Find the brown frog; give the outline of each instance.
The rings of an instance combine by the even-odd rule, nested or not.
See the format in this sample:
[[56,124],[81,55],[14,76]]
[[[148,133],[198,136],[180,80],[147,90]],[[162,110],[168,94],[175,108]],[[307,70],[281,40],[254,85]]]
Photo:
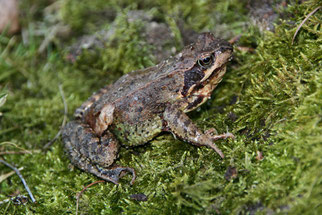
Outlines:
[[213,149],[223,158],[223,153],[216,146],[213,141],[234,136],[230,133],[219,135],[213,135],[210,129],[204,133],[197,127],[185,113],[194,110],[208,99],[214,89],[222,79],[226,71],[226,63],[231,59],[233,48],[228,42],[216,38],[210,33],[203,33],[198,38],[196,42],[184,48],[179,54],[166,60],[155,66],[126,74],[113,84],[105,87],[95,93],[75,111],[75,120],[70,122],[64,127],[62,135],[66,150],[73,164],[83,170],[91,173],[103,179],[117,184],[122,173],[129,172],[133,175],[131,183],[132,185],[136,176],[133,168],[118,166],[114,164],[120,145],[131,146],[140,145],[149,141],[163,131],[170,132],[182,140],[197,146],[207,146]]

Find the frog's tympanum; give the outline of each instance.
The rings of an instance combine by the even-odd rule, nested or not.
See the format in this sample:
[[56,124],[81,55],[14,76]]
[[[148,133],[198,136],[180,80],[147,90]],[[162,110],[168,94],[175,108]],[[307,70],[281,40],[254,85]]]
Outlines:
[[198,38],[196,42],[186,47],[177,55],[168,59],[153,67],[131,72],[123,76],[116,82],[101,89],[93,95],[75,111],[75,120],[68,123],[63,130],[62,137],[68,155],[74,165],[103,179],[117,184],[124,172],[129,172],[133,174],[131,185],[135,179],[135,172],[133,168],[117,166],[114,162],[118,156],[119,146],[134,146],[143,144],[151,140],[163,131],[170,132],[177,137],[196,146],[207,146],[213,149],[223,158],[224,154],[212,143],[216,140],[234,136],[230,133],[215,136],[211,130],[203,132],[193,123],[186,113],[195,109],[205,102],[210,97],[212,92],[222,79],[226,69],[226,63],[231,59],[233,47],[227,42],[216,38],[210,33],[203,33]]

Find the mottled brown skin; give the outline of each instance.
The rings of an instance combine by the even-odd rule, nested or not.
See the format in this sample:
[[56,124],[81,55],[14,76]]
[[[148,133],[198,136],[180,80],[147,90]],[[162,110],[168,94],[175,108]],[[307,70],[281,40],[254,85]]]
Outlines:
[[214,136],[210,130],[204,133],[193,123],[185,113],[195,109],[206,101],[210,97],[213,90],[221,80],[226,70],[226,63],[230,60],[232,53],[232,46],[227,42],[216,38],[210,33],[203,33],[198,38],[196,42],[184,48],[182,52],[162,62],[156,66],[126,74],[113,84],[103,88],[93,95],[75,111],[75,120],[67,124],[62,135],[66,150],[73,164],[83,170],[91,173],[103,179],[117,184],[123,172],[131,172],[133,176],[130,184],[134,184],[135,172],[132,168],[116,166],[114,162],[117,157],[120,145],[134,146],[146,143],[163,131],[171,132],[177,137],[198,146],[207,146],[215,150],[223,158],[223,154],[212,142],[216,140],[234,136],[229,133]]

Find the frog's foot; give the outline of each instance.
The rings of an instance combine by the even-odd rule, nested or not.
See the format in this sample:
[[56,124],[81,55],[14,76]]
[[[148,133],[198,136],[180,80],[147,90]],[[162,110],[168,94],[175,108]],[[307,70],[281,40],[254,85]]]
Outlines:
[[120,178],[122,177],[128,172],[132,174],[132,179],[130,183],[132,185],[133,185],[136,178],[136,174],[134,169],[129,167],[120,167],[118,166],[106,169],[102,168],[97,166],[97,171],[99,172],[94,173],[94,174],[103,179],[107,181],[109,181],[115,184],[118,184]]
[[[206,131],[205,134],[207,136],[213,141],[215,141],[221,139],[225,139],[230,138],[234,139],[235,138],[233,134],[229,132],[228,132],[224,134],[219,134],[221,135],[215,134],[215,135],[213,134],[215,130],[217,134],[217,131],[214,129],[210,129]],[[204,145],[205,145],[213,149],[223,158],[224,158],[224,154],[222,152],[214,143],[207,141],[206,140]]]
[[131,184],[133,184],[136,177],[134,169],[127,167],[119,167],[113,165],[117,157],[119,146],[118,142],[112,133],[107,130],[102,137],[97,137],[93,131],[88,125],[77,120],[68,123],[63,130],[62,134],[62,138],[65,145],[65,150],[69,156],[72,163],[74,165],[86,172],[91,173],[107,181],[109,181],[117,185],[119,180],[126,172],[132,173],[132,177]]

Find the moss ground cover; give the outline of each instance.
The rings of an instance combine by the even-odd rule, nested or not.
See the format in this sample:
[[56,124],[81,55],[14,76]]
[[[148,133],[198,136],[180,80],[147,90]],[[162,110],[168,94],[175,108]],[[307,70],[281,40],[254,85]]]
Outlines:
[[[236,0],[215,2],[186,0],[181,2],[165,0],[155,1],[95,1],[89,5],[86,1],[57,1],[57,10],[54,17],[48,14],[48,1],[30,0],[21,2],[22,15],[27,19],[22,20],[23,34],[10,37],[4,34],[0,35],[0,97],[7,93],[7,100],[0,108],[0,152],[31,150],[26,154],[9,154],[0,156],[17,167],[24,167],[23,174],[37,200],[37,204],[15,205],[11,202],[0,204],[0,214],[44,214],[48,212],[63,214],[76,212],[76,195],[82,188],[99,179],[70,166],[59,139],[47,152],[41,148],[57,134],[64,116],[64,106],[59,90],[59,84],[63,88],[68,108],[69,121],[73,112],[92,92],[117,79],[122,73],[152,65],[154,60],[150,48],[138,33],[143,24],[139,22],[131,23],[126,22],[126,11],[140,9],[153,14],[158,21],[168,23],[175,36],[177,50],[182,47],[182,36],[175,21],[180,17],[185,25],[199,32],[210,30],[227,39],[242,33],[239,45],[256,48],[254,53],[236,50],[234,58],[223,81],[213,94],[212,100],[190,115],[203,130],[214,126],[220,134],[228,130],[236,135],[236,140],[217,142],[227,157],[223,161],[211,149],[198,148],[174,139],[170,134],[162,135],[144,146],[129,150],[121,149],[119,163],[136,168],[138,178],[133,187],[128,184],[130,177],[124,177],[118,187],[108,182],[98,184],[84,191],[79,203],[79,213],[86,214],[272,214],[320,214],[322,210],[322,167],[322,75],[321,10],[310,17],[300,30],[292,46],[291,41],[296,28],[309,12],[322,5],[318,1],[310,0],[300,4],[293,2],[284,11],[285,17],[275,25],[275,32],[259,32],[253,27],[249,27],[245,3]],[[107,48],[99,51],[97,56],[86,53],[74,64],[66,62],[67,48],[79,35],[110,27],[113,19],[109,16],[103,21],[104,11],[109,11],[117,21],[116,30],[117,45],[107,44]],[[39,53],[39,47],[52,28],[58,24],[69,25],[73,32],[68,39],[57,38],[47,45],[44,52]],[[27,195],[18,177],[14,175],[0,183],[0,201],[17,192]],[[149,198],[144,203],[133,200],[130,195],[144,193]],[[0,176],[12,170],[0,165]]]

